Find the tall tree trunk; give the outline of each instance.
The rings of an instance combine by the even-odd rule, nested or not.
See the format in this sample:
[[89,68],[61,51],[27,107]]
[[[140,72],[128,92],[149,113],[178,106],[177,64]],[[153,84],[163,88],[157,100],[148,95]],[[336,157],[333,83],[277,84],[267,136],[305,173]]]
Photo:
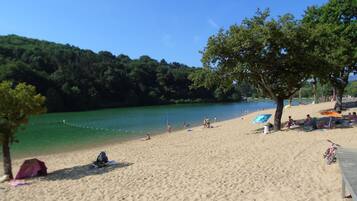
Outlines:
[[336,101],[334,109],[337,111],[342,111],[342,101],[344,88],[336,88]]
[[312,86],[313,88],[313,100],[314,98],[313,102],[314,104],[318,103],[317,96],[317,82],[316,78],[313,78]]
[[336,87],[333,87],[333,90],[332,101],[336,101]]
[[303,103],[302,102],[302,91],[301,93],[302,89],[300,87],[299,92],[299,104]]
[[277,103],[274,119],[274,129],[275,131],[279,131],[281,128],[281,120],[283,111],[284,103],[284,99],[282,98],[277,98],[276,101],[276,105]]
[[10,179],[13,179],[12,168],[11,162],[10,149],[9,144],[9,140],[6,136],[2,144],[3,158],[3,160],[4,174],[9,176]]
[[346,66],[340,74],[340,79],[336,79],[335,83],[336,97],[337,95],[336,99],[335,110],[338,111],[342,111],[342,99],[344,92],[345,89],[348,84],[348,80],[350,72],[351,72],[350,68],[347,67]]

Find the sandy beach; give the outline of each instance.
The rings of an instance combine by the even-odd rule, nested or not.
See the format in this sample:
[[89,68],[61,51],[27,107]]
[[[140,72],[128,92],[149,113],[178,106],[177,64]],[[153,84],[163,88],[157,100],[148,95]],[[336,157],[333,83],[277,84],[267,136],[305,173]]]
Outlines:
[[[104,200],[198,200],[291,201],[333,201],[344,200],[340,197],[341,189],[341,179],[338,164],[326,165],[322,156],[329,144],[325,139],[329,139],[345,147],[357,148],[357,127],[345,129],[316,130],[311,132],[306,132],[299,130],[280,131],[272,134],[262,135],[257,129],[262,128],[263,124],[252,124],[252,120],[257,114],[274,113],[274,109],[250,113],[243,117],[213,124],[215,128],[207,129],[196,127],[190,133],[186,130],[154,136],[150,141],[135,140],[103,147],[58,154],[38,156],[37,158],[44,161],[48,168],[49,175],[45,177],[26,180],[30,185],[18,187],[11,187],[8,183],[0,184],[0,200],[15,201]],[[319,110],[332,108],[334,103],[321,103],[323,104],[295,106],[284,110],[283,121],[290,115],[295,119],[304,119],[307,113],[314,117],[320,117]],[[106,151],[110,160],[116,160],[120,165],[106,168],[90,170],[88,166],[102,150]],[[16,159],[13,163],[14,175],[18,170],[20,165],[24,159]],[[343,113],[357,111],[356,107]]]

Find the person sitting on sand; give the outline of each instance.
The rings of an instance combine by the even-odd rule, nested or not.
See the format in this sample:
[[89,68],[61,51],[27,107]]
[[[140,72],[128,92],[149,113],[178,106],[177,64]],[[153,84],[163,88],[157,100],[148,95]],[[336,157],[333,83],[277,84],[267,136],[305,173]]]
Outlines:
[[352,120],[352,113],[350,112],[349,111],[348,115],[344,116],[346,118],[350,120]]
[[312,130],[317,129],[317,123],[315,119],[314,121],[313,117],[312,119],[308,113],[307,117],[304,122],[304,128],[308,130]]
[[107,155],[105,154],[107,153],[103,151],[101,152],[100,153],[97,158],[96,161],[95,160],[92,164],[93,167],[97,168],[101,168],[107,166],[109,161]]
[[311,124],[312,119],[308,113],[304,122],[304,126],[305,125]]
[[351,121],[357,123],[357,116],[356,112],[353,112],[351,117]]
[[288,117],[287,128],[289,128],[294,125],[295,125],[295,121],[293,120],[291,116]]

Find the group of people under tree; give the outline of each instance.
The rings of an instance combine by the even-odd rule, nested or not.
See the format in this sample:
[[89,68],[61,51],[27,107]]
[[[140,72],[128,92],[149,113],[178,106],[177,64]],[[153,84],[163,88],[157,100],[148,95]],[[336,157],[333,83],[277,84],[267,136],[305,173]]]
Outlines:
[[[288,129],[292,128],[296,126],[303,126],[303,127],[305,131],[309,131],[317,129],[327,128],[344,127],[342,126],[349,127],[353,124],[357,124],[357,117],[356,112],[351,112],[347,114],[349,115],[341,115],[341,117],[323,117],[319,119],[317,118],[312,118],[309,113],[308,115],[307,113],[305,120],[301,121],[295,121],[290,115],[288,118],[288,122],[287,120],[286,126]],[[338,112],[339,115],[342,112]]]

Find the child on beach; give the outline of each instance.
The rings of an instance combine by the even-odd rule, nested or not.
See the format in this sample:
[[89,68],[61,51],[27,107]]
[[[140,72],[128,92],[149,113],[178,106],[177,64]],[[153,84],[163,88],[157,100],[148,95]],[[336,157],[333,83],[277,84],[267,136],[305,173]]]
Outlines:
[[211,128],[210,123],[210,119],[209,118],[205,118],[203,122],[204,129],[205,128]]
[[288,119],[287,128],[289,128],[294,125],[295,125],[295,121],[293,120],[291,116],[289,116]]

